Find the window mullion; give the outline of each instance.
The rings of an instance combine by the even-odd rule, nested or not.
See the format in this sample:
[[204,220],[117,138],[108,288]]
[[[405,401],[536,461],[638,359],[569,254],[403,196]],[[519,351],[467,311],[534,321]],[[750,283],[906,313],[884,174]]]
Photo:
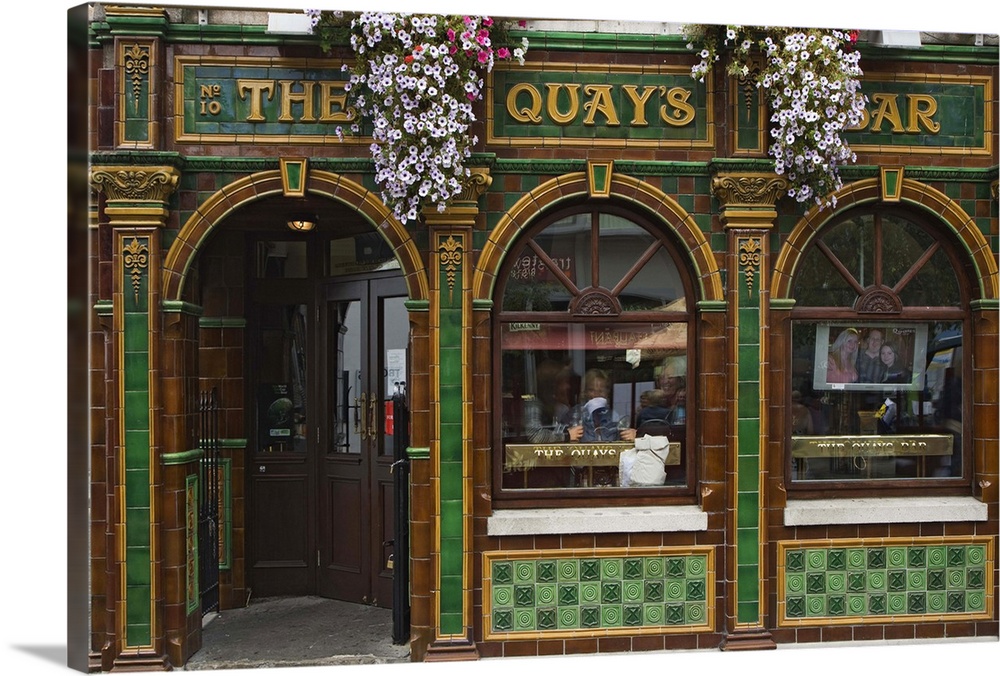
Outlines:
[[815,243],[817,247],[824,254],[841,275],[850,285],[854,289],[858,295],[862,294],[864,290],[854,276],[843,264],[840,260],[824,242],[821,240]]

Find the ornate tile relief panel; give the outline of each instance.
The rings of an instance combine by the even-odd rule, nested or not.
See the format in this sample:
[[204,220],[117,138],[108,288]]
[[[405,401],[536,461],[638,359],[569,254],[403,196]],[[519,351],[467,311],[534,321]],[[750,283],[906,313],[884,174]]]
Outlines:
[[553,638],[573,636],[709,631],[714,628],[715,549],[709,547],[684,548],[639,548],[595,550],[517,551],[484,552],[483,592],[484,638],[490,640],[517,638]]
[[783,626],[869,622],[914,621],[933,621],[992,618],[994,553],[993,539],[988,537],[963,537],[959,538],[933,538],[778,542],[778,623]]

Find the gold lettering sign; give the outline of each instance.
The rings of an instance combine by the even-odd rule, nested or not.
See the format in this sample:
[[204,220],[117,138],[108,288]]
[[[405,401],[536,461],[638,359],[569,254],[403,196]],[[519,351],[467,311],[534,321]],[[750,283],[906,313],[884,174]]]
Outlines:
[[868,457],[883,456],[887,457],[908,456],[942,456],[951,455],[953,451],[953,437],[949,435],[873,435],[824,437],[814,436],[792,436],[792,458],[828,457]]
[[[538,467],[583,467],[618,466],[621,453],[634,447],[633,442],[599,442],[593,443],[541,444],[506,444],[504,470],[520,470]],[[671,441],[665,465],[680,465],[680,443]]]
[[487,144],[562,146],[584,145],[606,147],[714,147],[714,120],[711,83],[696,83],[690,77],[690,68],[682,65],[618,65],[544,62],[512,67],[501,64],[492,71],[486,88],[487,110]]

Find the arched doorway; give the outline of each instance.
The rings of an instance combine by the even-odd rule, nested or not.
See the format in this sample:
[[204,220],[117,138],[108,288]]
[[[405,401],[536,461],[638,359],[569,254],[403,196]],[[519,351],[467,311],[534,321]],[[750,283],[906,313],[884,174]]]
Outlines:
[[[242,577],[247,596],[315,594],[353,602],[393,606],[393,574],[405,573],[406,566],[393,566],[399,526],[406,527],[406,518],[396,518],[392,466],[405,429],[392,426],[393,395],[405,390],[409,357],[409,315],[403,303],[412,296],[407,281],[421,294],[420,274],[414,275],[414,246],[406,232],[366,191],[337,175],[318,171],[310,172],[306,196],[291,198],[282,195],[280,172],[266,172],[243,179],[208,199],[183,227],[166,259],[164,282],[167,297],[184,297],[203,307],[198,374],[200,387],[219,386],[224,396],[225,435],[245,438],[241,472],[232,474],[242,530],[232,538],[239,549],[233,575]],[[206,326],[240,325],[237,337],[207,336]],[[317,224],[309,231],[293,230],[287,223],[308,214]],[[405,549],[394,561],[407,559]]]

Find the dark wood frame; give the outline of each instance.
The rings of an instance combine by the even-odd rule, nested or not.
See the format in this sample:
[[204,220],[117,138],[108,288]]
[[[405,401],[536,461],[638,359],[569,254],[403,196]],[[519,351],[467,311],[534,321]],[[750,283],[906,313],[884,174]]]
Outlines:
[[[699,466],[703,463],[699,455],[699,419],[694,402],[698,401],[695,351],[698,330],[694,308],[695,298],[694,275],[681,252],[681,244],[670,231],[641,214],[610,201],[587,200],[555,211],[527,229],[507,254],[493,296],[498,300],[493,317],[492,342],[495,347],[492,351],[493,373],[499,374],[501,369],[500,326],[507,322],[606,322],[624,317],[629,321],[651,323],[686,322],[689,328],[687,338],[687,394],[688,410],[685,434],[686,461],[684,485],[649,488],[628,488],[606,487],[599,490],[588,488],[554,490],[541,488],[507,489],[502,488],[503,459],[502,406],[494,405],[492,412],[492,467],[493,497],[495,504],[507,507],[528,507],[543,504],[548,507],[575,506],[598,503],[603,506],[649,504],[691,504],[694,500]],[[599,239],[596,235],[599,215],[605,213],[623,217],[648,231],[659,242],[635,262],[615,289],[579,288],[550,264],[556,275],[575,295],[575,300],[592,291],[605,294],[616,304],[616,295],[653,255],[662,248],[670,255],[678,269],[687,302],[685,311],[677,313],[651,312],[632,312],[607,315],[574,314],[574,301],[566,312],[503,312],[501,302],[510,272],[522,251],[529,249],[539,257],[548,258],[542,249],[533,243],[533,238],[551,224],[565,217],[589,212],[594,235],[591,240],[591,279],[599,280]],[[502,401],[502,378],[493,378],[491,392],[492,402]]]
[[[892,289],[897,294],[937,250],[946,254],[956,274],[961,300],[958,307],[901,307],[897,313],[870,313],[857,304],[853,308],[833,307],[794,307],[786,316],[788,321],[772,321],[773,330],[781,333],[780,340],[786,347],[783,354],[775,354],[778,364],[773,371],[775,381],[771,391],[784,392],[783,418],[781,424],[784,453],[783,464],[785,477],[792,477],[792,461],[790,449],[791,416],[786,413],[791,410],[791,369],[780,364],[790,365],[793,356],[792,329],[795,322],[882,324],[937,321],[961,323],[963,336],[974,339],[971,313],[967,311],[972,295],[969,280],[977,278],[975,274],[957,253],[951,238],[942,235],[942,227],[920,213],[895,204],[864,207],[846,212],[823,227],[826,232],[845,220],[867,214],[873,215],[876,237],[875,255],[877,263],[874,287],[882,288],[881,265],[882,257],[880,217],[887,214],[903,218],[933,236],[934,242]],[[969,495],[974,470],[972,466],[973,370],[970,357],[962,361],[962,385],[963,415],[961,433],[962,475],[952,478],[837,480],[785,482],[789,497],[870,497],[874,489],[882,496],[908,496],[919,490],[921,494]],[[820,238],[812,244],[822,251],[859,292],[859,304],[872,287],[862,288]],[[970,343],[964,351],[971,357],[973,349]]]

